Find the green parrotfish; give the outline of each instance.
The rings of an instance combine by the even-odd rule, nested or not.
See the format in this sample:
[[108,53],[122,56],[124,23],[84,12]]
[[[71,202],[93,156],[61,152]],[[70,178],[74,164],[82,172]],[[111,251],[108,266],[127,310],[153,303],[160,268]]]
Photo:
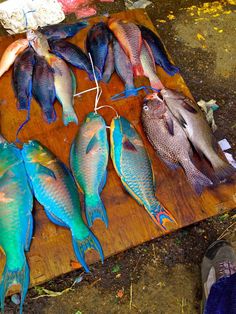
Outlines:
[[85,209],[87,221],[89,226],[92,226],[95,219],[99,218],[104,222],[107,227],[108,223],[108,220],[105,208],[101,199],[100,194],[105,186],[107,175],[107,169],[109,150],[106,129],[106,124],[103,118],[98,114],[93,112],[88,114],[80,128],[79,131],[74,140],[71,148],[70,163],[73,174],[85,198]]
[[151,163],[143,142],[140,136],[130,122],[123,117],[117,117],[112,120],[110,128],[111,156],[115,169],[128,193],[141,205],[143,205],[154,222],[164,230],[170,230],[177,227],[174,217],[160,204],[155,195],[155,181]]

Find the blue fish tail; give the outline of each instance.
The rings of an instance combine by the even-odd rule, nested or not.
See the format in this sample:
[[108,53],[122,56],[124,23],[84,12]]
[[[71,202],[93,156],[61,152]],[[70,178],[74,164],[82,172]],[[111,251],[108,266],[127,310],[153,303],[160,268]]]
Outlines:
[[105,224],[107,228],[108,226],[108,219],[107,215],[106,210],[102,201],[99,195],[98,194],[96,195],[85,195],[85,207],[86,217],[88,224],[89,227],[91,227],[96,219],[101,219]]
[[23,306],[29,285],[30,277],[29,272],[29,268],[26,260],[26,258],[22,268],[19,269],[14,271],[11,270],[10,271],[6,263],[4,270],[0,284],[0,302],[2,314],[4,311],[4,302],[5,296],[8,290],[12,285],[19,284],[21,285],[21,297],[20,310],[20,314],[24,313],[23,312]]
[[164,63],[163,61],[161,65],[165,71],[168,75],[173,76],[177,73],[179,73],[179,68],[172,64],[167,60],[166,59]]
[[71,111],[63,111],[63,122],[66,127],[69,123],[73,122],[77,124],[78,124],[78,119],[74,110],[72,108]]
[[104,262],[104,256],[102,248],[100,243],[98,240],[90,230],[89,229],[89,234],[85,239],[81,240],[82,239],[77,239],[73,234],[72,237],[72,241],[75,254],[79,262],[85,270],[86,272],[90,272],[89,268],[86,263],[85,260],[85,252],[90,249],[94,249],[95,250],[99,253],[102,263]]
[[[147,206],[146,208],[148,212],[155,224],[162,228],[164,230],[171,230],[178,227],[175,219],[170,212],[165,209],[158,201],[156,202],[150,206]],[[167,227],[166,225],[167,223]]]

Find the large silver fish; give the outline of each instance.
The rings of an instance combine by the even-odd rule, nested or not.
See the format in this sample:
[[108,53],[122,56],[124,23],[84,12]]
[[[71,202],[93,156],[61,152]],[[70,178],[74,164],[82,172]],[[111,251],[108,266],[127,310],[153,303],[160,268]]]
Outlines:
[[220,157],[218,153],[218,145],[216,140],[203,114],[196,104],[190,99],[185,96],[181,93],[168,89],[163,89],[161,92],[163,99],[173,114],[179,122],[183,128],[187,135],[189,139],[200,154],[205,156],[211,164],[215,172],[216,177],[223,180],[235,173],[236,169],[231,165]]

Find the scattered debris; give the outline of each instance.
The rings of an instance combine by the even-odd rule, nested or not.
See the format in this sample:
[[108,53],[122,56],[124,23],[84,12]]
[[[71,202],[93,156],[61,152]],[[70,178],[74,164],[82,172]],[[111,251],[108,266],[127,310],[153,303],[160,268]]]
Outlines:
[[112,273],[116,273],[120,271],[120,267],[117,263],[112,269],[111,271]]
[[231,148],[231,146],[229,142],[228,143],[227,139],[222,139],[224,140],[220,140],[218,143],[223,151],[225,151]]
[[236,161],[230,153],[226,152],[226,150],[231,149],[231,146],[229,142],[225,139],[222,140],[218,142],[218,143],[223,151],[225,155],[226,158],[231,165],[235,168],[236,168]]
[[126,8],[130,10],[140,8],[145,8],[150,5],[154,3],[150,2],[152,1],[140,0],[134,2],[131,0],[125,0],[125,4]]
[[21,301],[19,294],[15,294],[11,296],[11,300],[14,304],[19,305]]
[[123,288],[119,290],[118,291],[116,295],[117,298],[121,299],[124,295],[124,288]]
[[215,132],[217,130],[217,126],[215,122],[213,112],[217,110],[220,107],[216,104],[216,100],[212,99],[211,100],[207,102],[203,100],[198,101],[197,103],[198,105],[202,110],[205,113],[206,117],[207,120],[211,127],[213,132]]
[[115,278],[120,278],[122,276],[120,275],[122,274],[118,273]]
[[132,282],[131,280],[130,289],[130,297],[129,308],[131,311],[132,307],[133,293],[133,289]]
[[90,284],[90,287],[93,287],[95,285],[100,281],[101,281],[101,278],[98,279],[94,281],[94,282]]

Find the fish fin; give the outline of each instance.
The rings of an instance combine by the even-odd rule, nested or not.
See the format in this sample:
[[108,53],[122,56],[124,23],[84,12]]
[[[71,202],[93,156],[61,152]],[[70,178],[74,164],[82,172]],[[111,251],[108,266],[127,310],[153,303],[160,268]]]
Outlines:
[[216,177],[223,181],[230,177],[234,174],[236,173],[236,168],[235,168],[230,164],[227,162],[223,160],[219,157],[219,162],[218,160],[217,164],[211,165],[213,166]]
[[170,161],[167,159],[163,157],[161,157],[161,159],[167,166],[169,168],[173,170],[175,170],[179,168],[179,165]]
[[92,150],[99,144],[99,140],[97,134],[98,133],[95,133],[89,142],[86,149],[86,154],[87,154]]
[[77,85],[76,78],[72,70],[70,68],[70,72],[72,81],[72,86],[73,94],[77,93],[76,92],[76,87]]
[[99,191],[99,195],[101,193],[106,183],[107,179],[107,169],[106,169],[101,180],[98,191]]
[[148,213],[151,217],[154,222],[157,226],[161,227],[162,230],[169,231],[177,228],[178,226],[176,221],[172,214],[159,203],[159,201],[156,201],[155,205],[149,206],[144,205]]
[[160,90],[164,88],[164,86],[161,81],[158,77],[154,77],[156,78],[151,79],[153,78],[149,78],[151,87],[155,89]]
[[124,137],[122,143],[124,149],[127,150],[135,152],[137,152],[137,149],[136,148],[132,143],[127,137]]
[[194,108],[194,102],[190,99],[186,97],[182,103],[181,103],[184,108],[185,109],[191,113],[195,114],[199,112]]
[[44,207],[45,212],[49,220],[53,223],[57,225],[62,227],[66,227],[68,228],[67,224],[66,224],[60,219],[56,216],[46,207]]
[[72,242],[75,254],[78,260],[86,272],[90,272],[88,267],[85,261],[85,252],[90,249],[94,249],[95,250],[99,253],[102,263],[104,262],[104,257],[102,248],[100,243],[98,240],[90,230],[89,229],[89,234],[86,238],[82,240],[78,238],[76,238],[72,233]]
[[2,314],[4,311],[4,302],[5,296],[8,290],[12,285],[19,284],[21,285],[21,295],[20,310],[20,314],[24,313],[23,312],[23,305],[27,292],[29,285],[30,278],[29,275],[29,268],[25,256],[24,259],[24,263],[22,267],[13,271],[9,269],[7,263],[6,264],[3,272],[2,277],[0,284],[0,301]]
[[78,125],[78,119],[76,114],[73,108],[69,111],[63,111],[63,122],[66,127],[68,124],[73,122],[74,123]]
[[43,111],[43,116],[45,121],[49,123],[49,124],[56,121],[56,117],[57,118],[55,109],[54,108],[46,111]]
[[144,71],[141,63],[139,64],[137,64],[133,65],[133,70],[134,76],[142,76],[144,75]]
[[54,172],[50,169],[46,167],[39,163],[36,163],[37,171],[39,174],[40,176],[40,174],[43,175],[50,176],[50,177],[55,179],[56,181],[56,177]]
[[183,115],[179,115],[178,118],[177,118],[180,124],[183,128],[186,128],[187,124],[187,123],[183,117],[181,116]]
[[164,118],[165,126],[168,131],[170,135],[174,136],[174,128],[173,119],[171,117],[167,116],[168,117],[164,116]]
[[100,219],[101,220],[105,223],[106,227],[108,227],[108,219],[107,215],[106,210],[102,201],[99,195],[98,194],[90,195],[86,195],[85,193],[85,209],[86,217],[88,224],[89,227],[91,227],[96,219]]
[[180,163],[183,166],[187,179],[194,189],[197,194],[200,195],[205,187],[212,186],[213,184],[211,180],[205,175],[197,169],[190,159],[187,160]]
[[125,181],[123,177],[121,177],[121,180],[124,187],[127,192],[136,200],[139,205],[143,205],[143,201],[138,197],[128,185]]
[[33,218],[31,214],[32,213],[30,213],[28,221],[28,226],[26,235],[25,250],[26,251],[28,252],[30,248],[33,232]]
[[179,68],[171,63],[170,63],[168,59],[167,59],[164,61],[158,62],[157,58],[156,57],[155,61],[157,65],[161,66],[168,75],[173,76],[178,73],[179,73]]

